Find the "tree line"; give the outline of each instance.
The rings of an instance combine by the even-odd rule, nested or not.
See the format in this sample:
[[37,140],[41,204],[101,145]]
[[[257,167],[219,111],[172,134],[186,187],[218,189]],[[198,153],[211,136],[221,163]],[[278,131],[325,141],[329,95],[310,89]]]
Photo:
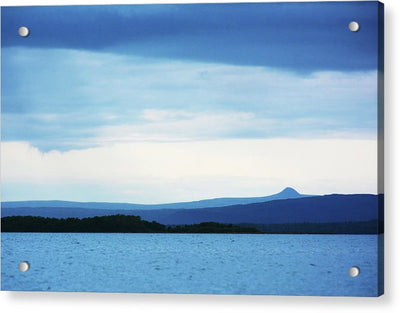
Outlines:
[[231,233],[244,234],[249,233],[256,234],[260,233],[267,234],[374,234],[383,233],[384,229],[383,221],[374,220],[362,222],[320,223],[295,223],[273,224],[254,224],[250,223],[234,224],[227,224],[215,222],[203,222],[198,224],[182,225],[165,225],[154,221],[150,222],[142,219],[138,216],[130,215],[111,215],[106,216],[83,218],[50,218],[35,216],[15,216],[5,217],[1,219],[1,232],[59,232],[112,233]]
[[128,215],[114,215],[107,216],[84,218],[50,218],[34,216],[17,216],[5,217],[1,219],[2,232],[57,232],[114,233],[262,233],[254,227],[218,223],[214,222],[207,222],[190,225],[167,226],[154,221],[151,222],[143,220],[138,216]]

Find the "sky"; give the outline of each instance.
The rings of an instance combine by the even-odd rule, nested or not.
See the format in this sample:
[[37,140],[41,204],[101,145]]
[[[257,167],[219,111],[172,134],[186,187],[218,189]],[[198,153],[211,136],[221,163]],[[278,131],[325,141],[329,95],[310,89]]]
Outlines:
[[[328,3],[213,4],[52,7],[2,7],[2,142],[1,146],[2,200],[48,199],[150,203],[185,201],[228,196],[264,196],[290,186],[303,193],[318,194],[343,193],[377,193],[377,89],[378,63],[377,2]],[[17,30],[22,24],[30,28],[30,37],[18,37]],[[360,32],[350,32],[347,26],[354,19],[361,25]]]

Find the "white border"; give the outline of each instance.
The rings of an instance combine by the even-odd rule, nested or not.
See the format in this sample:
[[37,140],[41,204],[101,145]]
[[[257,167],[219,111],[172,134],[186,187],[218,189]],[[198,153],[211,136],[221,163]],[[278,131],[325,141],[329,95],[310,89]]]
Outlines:
[[[172,312],[177,313],[216,312],[220,313],[251,312],[295,312],[299,313],[322,312],[359,313],[378,312],[397,312],[400,308],[400,272],[399,268],[400,262],[399,244],[400,240],[400,195],[400,186],[399,182],[400,172],[400,142],[398,138],[400,131],[400,65],[400,44],[398,39],[400,32],[400,0],[385,0],[385,7],[385,140],[385,252],[385,296],[378,298],[344,298],[310,297],[258,296],[220,296],[198,295],[161,295],[81,293],[8,292],[0,292],[0,310],[7,313],[20,312],[28,313],[39,312],[43,313],[50,312],[66,313],[75,312],[94,312],[98,313],[107,312]],[[1,6],[32,5],[123,4],[146,3],[251,2],[279,2],[277,1],[215,0],[187,1],[183,0],[165,1],[97,0],[63,0],[59,1],[39,0],[1,0]],[[282,2],[299,2],[297,1],[278,1]]]

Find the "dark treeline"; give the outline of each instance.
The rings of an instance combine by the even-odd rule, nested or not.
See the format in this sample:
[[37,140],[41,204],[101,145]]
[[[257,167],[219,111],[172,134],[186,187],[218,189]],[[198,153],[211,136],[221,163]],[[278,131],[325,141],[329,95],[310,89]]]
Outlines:
[[214,222],[205,222],[197,224],[167,226],[154,221],[152,222],[142,220],[139,216],[127,215],[112,215],[107,216],[84,218],[49,218],[34,216],[17,216],[5,217],[1,219],[2,232],[75,232],[98,233],[253,233],[276,234],[374,234],[383,233],[383,223],[376,220],[361,222],[331,223],[298,223],[276,224],[253,224],[249,223],[235,224],[226,224]]
[[2,232],[73,232],[96,233],[261,233],[258,229],[246,226],[241,226],[211,222],[190,225],[168,226],[155,222],[150,222],[142,220],[139,216],[125,215],[113,215],[111,216],[105,216],[77,219],[79,218],[70,218],[62,219],[31,216],[16,216],[6,217],[1,219]]

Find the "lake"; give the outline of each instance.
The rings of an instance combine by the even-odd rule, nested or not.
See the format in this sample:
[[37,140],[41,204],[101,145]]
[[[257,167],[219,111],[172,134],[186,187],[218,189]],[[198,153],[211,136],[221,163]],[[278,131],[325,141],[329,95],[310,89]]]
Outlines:
[[[130,292],[143,293],[194,293],[217,294],[343,295],[350,296],[376,296],[378,292],[378,280],[377,251],[379,235],[290,235],[244,234],[130,234],[78,233],[2,233],[2,273],[1,281],[3,290],[52,291]],[[22,261],[28,261],[31,265],[29,271],[23,273],[18,270],[18,264]],[[361,270],[359,277],[350,277],[348,271],[351,266],[358,266]]]

